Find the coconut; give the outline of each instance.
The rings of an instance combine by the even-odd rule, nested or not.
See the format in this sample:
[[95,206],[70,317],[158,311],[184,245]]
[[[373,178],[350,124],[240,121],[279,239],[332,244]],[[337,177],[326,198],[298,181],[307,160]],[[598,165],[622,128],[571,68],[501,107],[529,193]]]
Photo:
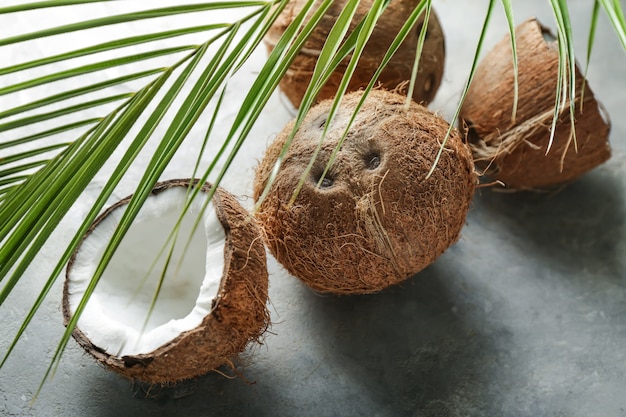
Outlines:
[[288,271],[318,292],[341,294],[373,293],[403,281],[432,263],[459,238],[477,182],[471,155],[458,132],[454,129],[431,176],[427,177],[449,128],[447,122],[414,102],[406,107],[406,96],[376,89],[370,93],[350,128],[327,174],[322,178],[325,168],[337,146],[363,93],[355,92],[345,96],[300,191],[292,203],[292,197],[319,143],[332,101],[327,100],[311,108],[283,158],[267,194],[261,199],[281,152],[294,126],[293,121],[286,126],[269,147],[256,172],[253,194],[258,206],[256,216],[264,231],[264,237],[271,252]]
[[479,65],[460,114],[469,131],[469,142],[477,165],[486,171],[489,176],[505,184],[508,189],[539,189],[550,188],[571,181],[607,160],[611,154],[608,138],[610,124],[576,64],[575,136],[572,136],[569,102],[557,122],[552,147],[548,149],[556,96],[559,54],[555,38],[536,19],[530,19],[515,29],[518,57],[519,97],[516,119],[512,120],[514,97],[514,76],[510,37],[505,37],[486,55]]
[[[211,201],[207,202],[209,184],[204,185],[180,224],[175,247],[170,257],[168,238],[180,217],[181,210],[188,199],[191,180],[173,180],[157,184],[124,238],[88,301],[73,333],[75,340],[90,354],[107,367],[130,379],[165,385],[199,376],[226,364],[232,365],[232,359],[252,341],[258,341],[270,322],[266,304],[268,293],[268,276],[264,247],[254,218],[225,190],[217,188]],[[130,196],[113,205],[98,217],[69,261],[63,293],[63,312],[66,326],[73,315],[95,271],[99,260],[130,200]],[[152,312],[151,305],[164,270],[165,277]]]
[[[353,91],[363,88],[368,84],[407,17],[418,4],[420,0],[395,0],[389,4],[381,16],[360,58],[358,66],[348,86],[348,91]],[[332,4],[295,59],[280,83],[281,90],[293,105],[298,108],[311,79],[319,55],[331,29],[343,9],[347,0],[342,0]],[[445,57],[445,41],[442,29],[434,9],[431,9],[425,40],[419,65],[413,97],[414,101],[428,103],[433,99],[440,85],[443,76]],[[382,87],[392,90],[404,85],[410,80],[419,37],[424,21],[424,15],[422,15],[413,31],[407,37],[380,75],[379,80]],[[270,52],[294,18],[304,7],[306,0],[291,0],[267,33],[264,41]],[[347,58],[340,65],[331,76],[317,97],[318,101],[334,97],[348,64]],[[364,0],[359,3],[348,32],[350,34],[372,6],[373,0]],[[314,8],[322,1],[318,0]]]

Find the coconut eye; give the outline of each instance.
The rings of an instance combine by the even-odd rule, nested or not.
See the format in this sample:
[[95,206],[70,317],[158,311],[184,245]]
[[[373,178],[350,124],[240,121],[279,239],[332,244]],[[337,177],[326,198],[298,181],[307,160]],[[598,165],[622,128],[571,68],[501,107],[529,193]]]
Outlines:
[[332,176],[328,173],[322,177],[323,173],[323,172],[318,173],[320,174],[313,175],[313,181],[316,187],[318,187],[321,189],[325,189],[329,188],[334,185],[334,180]]
[[466,138],[468,143],[474,144],[478,144],[480,141],[480,137],[476,130],[472,125],[471,121],[468,120],[464,122],[469,126],[467,130],[467,134]]
[[324,177],[321,182],[320,184],[320,188],[328,188],[332,186],[334,182],[331,178],[325,177]]
[[381,160],[380,154],[376,152],[371,152],[373,153],[370,153],[365,156],[365,160],[366,168],[370,170],[374,170],[380,166]]

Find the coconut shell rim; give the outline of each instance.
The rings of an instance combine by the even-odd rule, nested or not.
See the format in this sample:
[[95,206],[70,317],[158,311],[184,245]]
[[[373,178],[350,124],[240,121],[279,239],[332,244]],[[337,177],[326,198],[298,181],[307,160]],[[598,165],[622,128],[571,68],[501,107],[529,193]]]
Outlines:
[[[473,111],[471,117],[464,113],[468,110],[462,109],[458,119],[459,129],[464,131],[475,162],[482,167],[480,175],[485,176],[500,182],[500,172],[507,172],[506,176],[516,177],[514,181],[505,181],[505,190],[510,192],[525,191],[543,192],[562,187],[576,180],[590,170],[605,162],[610,158],[611,152],[609,141],[611,126],[610,116],[602,102],[598,100],[581,69],[579,62],[575,60],[574,65],[577,80],[583,79],[585,83],[577,87],[575,101],[576,111],[574,116],[578,119],[581,115],[578,106],[582,96],[584,109],[592,107],[592,113],[596,111],[607,133],[601,137],[607,148],[601,157],[590,168],[582,169],[577,172],[572,168],[566,178],[559,179],[555,173],[547,175],[552,179],[544,184],[535,184],[534,180],[527,183],[521,176],[509,174],[507,164],[500,166],[498,160],[514,154],[529,139],[537,136],[546,123],[551,124],[554,116],[554,102],[544,109],[537,107],[535,114],[527,117],[520,122],[511,120],[505,127],[494,126],[490,132],[473,119],[481,113]],[[530,17],[515,27],[516,31],[527,26],[536,31],[535,36],[542,39],[542,45],[549,50],[553,50],[557,39],[550,27],[546,26],[536,17]],[[570,123],[571,112],[568,100],[555,125],[555,130]],[[507,34],[504,38],[496,43],[491,50],[487,52],[481,64],[495,52],[511,35]],[[550,150],[550,155],[546,154],[545,158],[564,159],[570,148],[566,146],[562,153],[555,154],[556,150]],[[475,131],[475,125],[481,126],[482,134]],[[569,161],[569,167],[573,166],[576,161]],[[550,36],[553,40],[545,39],[545,34]],[[584,85],[584,97],[580,89]],[[584,114],[592,114],[588,110]],[[597,135],[594,140],[599,140]]]
[[[203,318],[200,324],[191,329],[185,330],[172,339],[150,352],[131,355],[117,356],[110,353],[93,343],[76,324],[71,335],[84,350],[113,371],[131,379],[136,379],[121,371],[126,367],[132,367],[138,364],[148,365],[156,358],[166,355],[170,351],[176,348],[179,343],[200,328],[205,326],[206,322],[212,318],[219,309],[227,288],[231,280],[226,272],[230,266],[228,261],[232,258],[235,248],[232,244],[232,229],[224,209],[224,196],[231,196],[226,190],[209,182],[205,182],[200,186],[200,191],[207,193],[214,187],[214,194],[211,199],[219,221],[224,229],[225,236],[224,245],[224,267],[217,294],[212,301],[211,309]],[[63,290],[62,307],[64,324],[66,328],[74,314],[70,313],[69,299],[69,274],[84,240],[88,238],[98,225],[112,212],[128,204],[134,194],[130,194],[107,208],[96,218],[82,238],[69,260],[67,265]],[[157,195],[173,187],[197,187],[200,183],[199,179],[184,178],[180,179],[173,179],[157,182],[151,191],[149,195]],[[270,325],[269,314],[266,307],[264,306],[265,319],[257,336],[247,340],[255,340],[260,343],[259,339]],[[191,375],[187,378],[180,378],[170,381],[153,381],[148,378],[135,378],[151,383],[169,384],[198,376],[207,372],[203,372],[196,375]],[[256,229],[260,232],[260,228]]]

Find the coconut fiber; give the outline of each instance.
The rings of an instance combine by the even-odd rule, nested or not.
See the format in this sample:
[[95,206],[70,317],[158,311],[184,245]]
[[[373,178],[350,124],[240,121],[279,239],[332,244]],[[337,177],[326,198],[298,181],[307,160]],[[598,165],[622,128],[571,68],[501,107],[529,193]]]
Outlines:
[[608,140],[609,123],[588,84],[576,65],[575,137],[572,130],[569,101],[560,115],[555,130],[553,142],[549,150],[550,132],[556,101],[556,96],[559,56],[557,44],[552,35],[535,20],[531,19],[516,28],[519,82],[519,96],[516,118],[512,119],[514,99],[514,73],[510,37],[505,37],[486,55],[478,67],[472,84],[462,108],[461,118],[469,129],[469,141],[476,164],[492,178],[500,181],[509,189],[540,189],[549,188],[571,181],[610,158],[611,151]]
[[[261,201],[256,216],[263,228],[266,241],[271,251],[287,270],[317,291],[344,294],[376,292],[403,281],[430,264],[459,238],[474,191],[476,179],[471,154],[454,129],[431,176],[427,178],[449,127],[448,123],[414,102],[406,106],[406,96],[380,90],[370,93],[340,146],[340,141],[350,118],[362,96],[360,91],[345,96],[300,191],[292,203],[294,192],[315,152],[326,124],[331,101],[324,101],[310,110],[288,149],[268,193]],[[269,148],[257,171],[254,186],[254,199],[260,201],[271,174],[294,126],[293,122],[286,126]],[[336,157],[326,175],[322,178],[326,166],[335,150]]]
[[[231,360],[252,341],[258,341],[269,324],[269,316],[266,306],[268,294],[268,275],[266,266],[265,249],[260,238],[260,232],[253,217],[245,210],[233,196],[221,188],[217,188],[212,201],[226,234],[224,253],[224,270],[218,294],[213,301],[211,310],[196,328],[182,333],[174,339],[150,353],[122,357],[116,356],[93,344],[82,330],[76,326],[72,335],[85,350],[110,369],[128,378],[158,384],[170,384],[207,373],[223,365],[232,364]],[[71,278],[73,261],[75,254],[68,266],[63,301],[63,309],[66,326],[72,315],[68,300],[68,282]],[[152,193],[157,194],[171,187],[188,187],[191,180],[174,180],[157,184]],[[127,204],[130,200],[130,196],[112,206],[95,221],[87,236],[97,227],[99,222],[111,212]],[[206,183],[201,190],[207,193],[212,185]]]
[[[409,15],[418,4],[420,0],[393,0],[387,7],[381,16],[361,56],[356,70],[348,87],[348,91],[354,91],[365,87],[371,79],[401,27]],[[345,1],[334,1],[297,56],[280,83],[281,90],[295,107],[299,107],[312,76],[319,55],[331,29],[345,5]],[[413,95],[414,101],[427,103],[433,99],[439,87],[443,76],[445,56],[445,41],[443,32],[435,11],[431,10]],[[378,80],[383,88],[392,90],[406,84],[410,80],[417,48],[418,40],[424,21],[423,15],[382,72]],[[294,0],[289,2],[266,36],[265,41],[269,51],[273,49],[280,37],[306,4],[306,0]],[[346,58],[332,75],[317,97],[318,101],[334,97],[350,59]],[[372,0],[363,0],[359,4],[352,21],[348,33],[352,32],[372,6]],[[322,0],[318,0],[313,7],[314,10]]]

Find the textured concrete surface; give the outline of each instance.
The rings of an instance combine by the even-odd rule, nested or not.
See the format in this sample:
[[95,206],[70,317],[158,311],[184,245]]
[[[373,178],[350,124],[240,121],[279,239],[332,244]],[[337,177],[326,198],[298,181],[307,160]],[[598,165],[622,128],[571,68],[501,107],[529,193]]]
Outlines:
[[[272,327],[263,344],[244,354],[243,378],[228,379],[215,373],[176,387],[154,391],[104,370],[71,342],[55,375],[44,386],[37,401],[31,402],[63,330],[60,307],[61,287],[58,282],[0,374],[0,416],[428,416],[535,416],[602,417],[626,415],[626,221],[626,119],[626,55],[606,19],[602,14],[589,73],[589,84],[612,117],[613,159],[560,192],[548,195],[495,193],[487,189],[478,191],[461,240],[434,264],[402,285],[372,296],[342,297],[319,296],[285,273],[270,257]],[[484,3],[442,0],[434,2],[447,37],[448,57],[444,84],[431,108],[450,118],[466,77],[484,13]],[[63,245],[76,225],[70,219],[62,225],[39,261],[31,267],[8,301],[0,307],[0,354],[4,352]],[[249,202],[252,169],[275,132],[291,117],[279,96],[275,96],[223,185]],[[592,1],[570,1],[578,57],[584,62]],[[536,15],[546,26],[555,27],[547,2],[538,0],[514,3],[517,23]],[[202,132],[194,132],[188,147],[177,156],[163,178],[185,177]],[[37,22],[1,16],[0,33],[7,37]],[[486,48],[498,41],[507,30],[498,4],[488,36]],[[261,50],[231,92],[237,98],[264,58]],[[72,218],[85,213],[103,181],[101,176],[72,211]],[[30,50],[0,48],[2,64],[29,56]],[[132,190],[130,179],[115,197],[122,197]],[[232,111],[224,113],[230,121],[237,107],[235,99]]]

